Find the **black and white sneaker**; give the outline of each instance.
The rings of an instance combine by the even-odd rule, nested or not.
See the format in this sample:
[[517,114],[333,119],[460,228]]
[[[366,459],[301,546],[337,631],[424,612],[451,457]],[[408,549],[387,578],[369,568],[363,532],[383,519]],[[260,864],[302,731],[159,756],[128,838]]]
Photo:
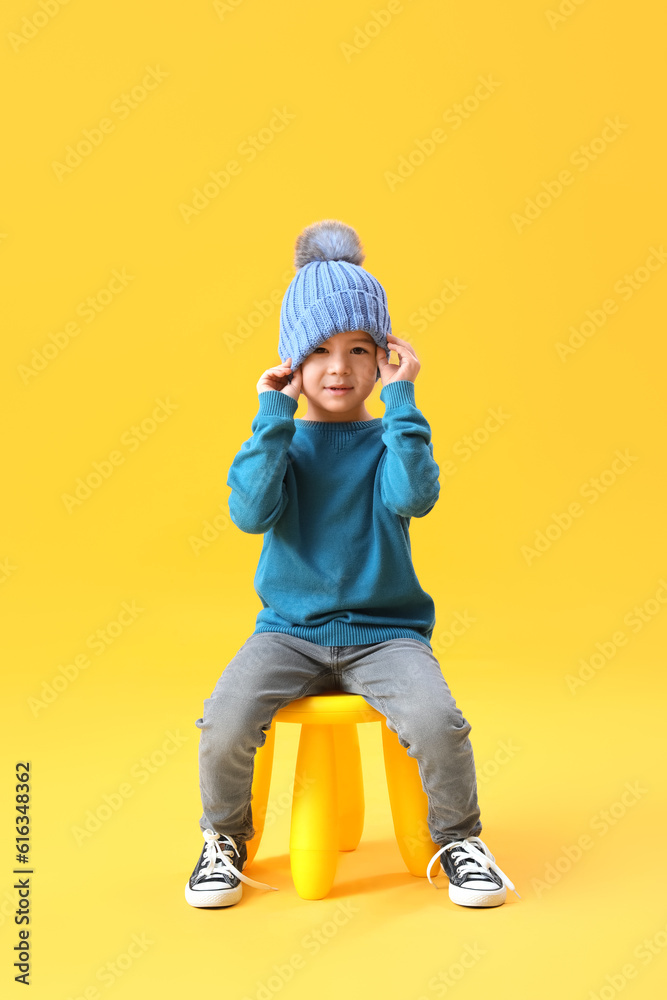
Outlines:
[[495,859],[482,840],[477,836],[451,842],[441,848],[430,861],[427,870],[427,876],[430,882],[435,885],[430,876],[431,867],[436,859],[440,856],[441,867],[449,879],[449,896],[452,901],[460,905],[478,907],[487,907],[501,905],[506,900],[506,887],[510,888],[521,899],[513,884],[495,862]]
[[[185,899],[191,905],[197,907],[223,907],[237,903],[242,897],[241,881],[257,888],[274,889],[278,888],[254,880],[243,874],[241,870],[247,864],[247,850],[244,842],[238,848],[233,838],[227,835],[217,833],[211,829],[202,830],[205,843],[196,866],[185,888]],[[230,860],[235,854],[238,858],[238,868],[234,866]]]

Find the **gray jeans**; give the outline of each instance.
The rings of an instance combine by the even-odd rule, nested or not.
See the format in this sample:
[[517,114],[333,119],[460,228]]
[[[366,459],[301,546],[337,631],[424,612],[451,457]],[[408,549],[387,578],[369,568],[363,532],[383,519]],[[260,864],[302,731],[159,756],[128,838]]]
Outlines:
[[199,775],[203,812],[199,827],[232,836],[238,844],[254,837],[251,804],[251,794],[256,748],[263,746],[273,718],[278,709],[297,699],[333,690],[360,695],[386,718],[386,723],[410,756],[417,759],[421,781],[429,801],[428,826],[432,840],[438,847],[457,839],[480,835],[481,829],[473,751],[468,735],[471,727],[457,706],[436,659],[427,645],[412,638],[400,638],[373,644],[346,646],[322,646],[289,634],[265,632],[251,634],[226,667],[209,698],[205,699],[203,717],[195,722],[201,731],[199,747]]

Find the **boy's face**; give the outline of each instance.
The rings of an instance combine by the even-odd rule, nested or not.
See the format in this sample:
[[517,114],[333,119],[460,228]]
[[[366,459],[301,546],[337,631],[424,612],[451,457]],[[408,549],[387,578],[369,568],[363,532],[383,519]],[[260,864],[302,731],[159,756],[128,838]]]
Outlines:
[[[367,413],[363,404],[372,391],[376,382],[377,364],[377,345],[368,332],[356,330],[337,333],[313,350],[302,362],[302,391],[309,403],[308,412],[316,419],[326,419],[328,414],[339,420],[368,419],[357,414]],[[334,386],[344,386],[346,389],[336,390]]]

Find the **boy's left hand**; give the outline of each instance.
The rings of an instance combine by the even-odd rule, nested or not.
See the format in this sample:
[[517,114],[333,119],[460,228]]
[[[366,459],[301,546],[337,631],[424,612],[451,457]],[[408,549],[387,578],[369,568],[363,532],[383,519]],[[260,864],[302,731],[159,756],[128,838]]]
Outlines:
[[386,351],[378,345],[376,349],[376,360],[381,376],[383,387],[391,382],[402,380],[406,380],[414,382],[421,366],[412,346],[406,341],[391,334],[387,334],[388,349],[395,350],[399,357],[399,365],[393,364],[386,360]]

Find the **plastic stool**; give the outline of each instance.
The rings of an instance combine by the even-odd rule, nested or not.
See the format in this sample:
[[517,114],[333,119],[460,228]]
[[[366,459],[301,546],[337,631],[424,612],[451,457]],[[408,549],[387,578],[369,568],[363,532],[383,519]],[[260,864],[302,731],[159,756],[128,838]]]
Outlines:
[[263,745],[256,750],[252,788],[252,811],[255,836],[246,843],[249,868],[258,850],[263,832],[272,770],[275,736],[274,721],[301,724],[291,813],[290,858],[292,877],[297,892],[303,899],[321,899],[329,893],[335,878],[339,851],[353,851],[359,845],[364,825],[365,805],[357,723],[381,722],[384,763],[395,835],[403,859],[411,874],[425,878],[428,862],[439,847],[432,842],[427,823],[428,799],[423,789],[417,761],[399,742],[397,734],[388,729],[385,717],[366,702],[362,696],[333,691],[295,700],[275,714]]

